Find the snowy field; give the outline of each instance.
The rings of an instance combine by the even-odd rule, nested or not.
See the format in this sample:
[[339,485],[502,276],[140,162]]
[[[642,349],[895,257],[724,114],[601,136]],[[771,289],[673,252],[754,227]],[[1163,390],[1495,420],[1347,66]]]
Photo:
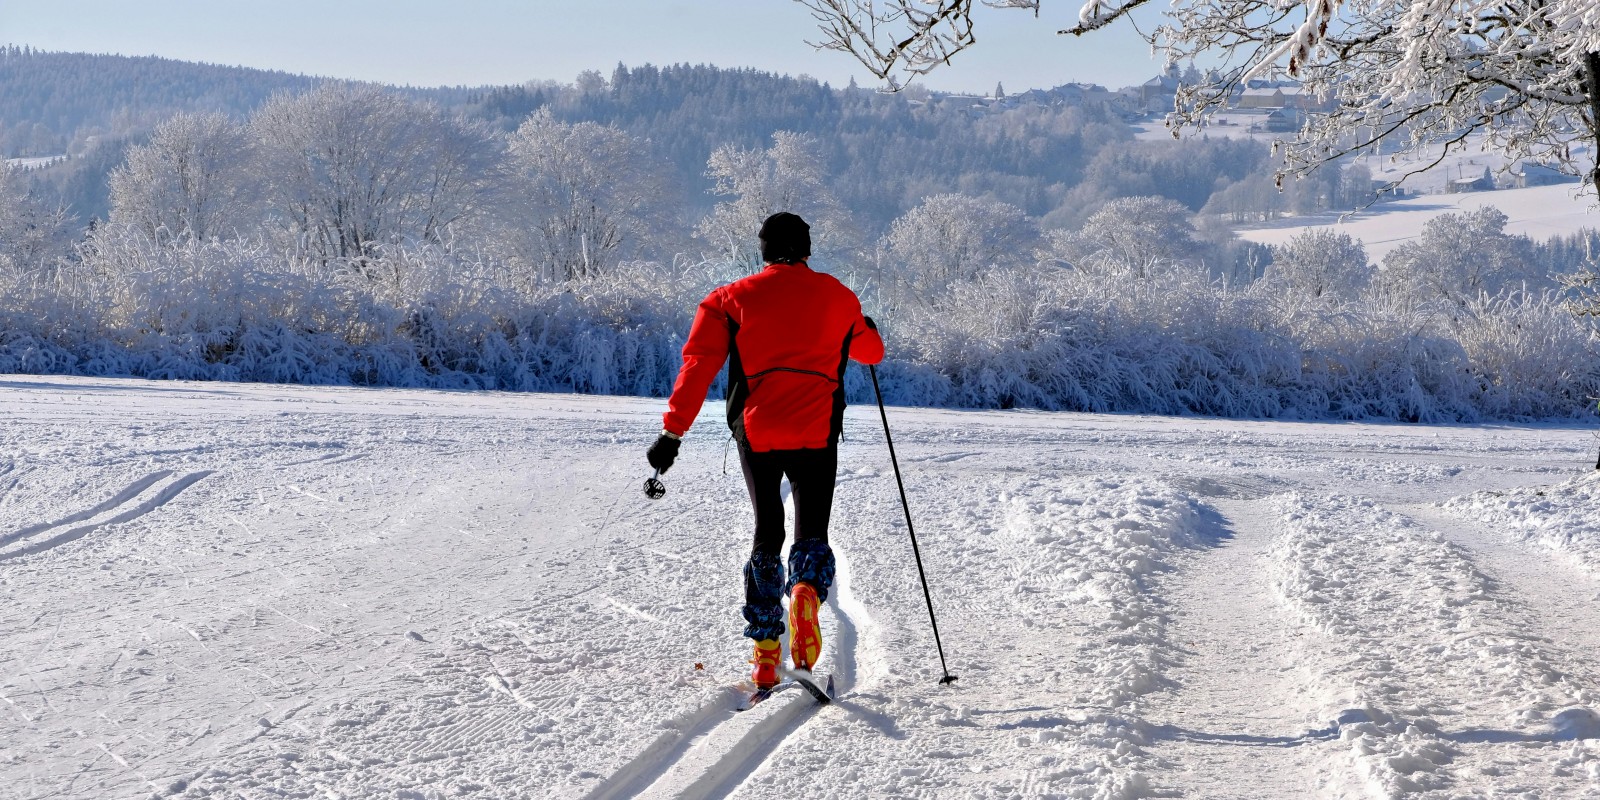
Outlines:
[[1600,488],[1594,428],[1325,424],[1015,412],[890,409],[955,684],[936,685],[940,673],[875,409],[850,410],[833,525],[841,572],[825,618],[822,671],[833,674],[840,700],[829,708],[789,690],[745,713],[733,712],[748,653],[737,608],[750,519],[735,458],[725,460],[720,404],[709,404],[657,503],[638,491],[662,401],[601,397],[349,389],[5,376],[0,392],[0,800],[44,798],[1200,797],[1579,798],[1600,792]]
[[1579,197],[1580,184],[1570,183],[1520,189],[1420,196],[1374,205],[1365,211],[1349,215],[1342,220],[1338,214],[1310,217],[1287,217],[1268,227],[1239,230],[1240,238],[1264,244],[1283,244],[1296,235],[1311,228],[1322,228],[1345,233],[1364,242],[1368,258],[1374,263],[1380,263],[1386,254],[1403,243],[1419,236],[1425,222],[1446,213],[1461,213],[1492,205],[1508,216],[1505,233],[1527,236],[1536,241],[1572,234],[1584,228],[1600,229],[1600,207],[1592,193]]
[[37,157],[11,158],[4,161],[7,166],[26,170],[45,167],[68,158],[68,155],[53,155],[55,156]]

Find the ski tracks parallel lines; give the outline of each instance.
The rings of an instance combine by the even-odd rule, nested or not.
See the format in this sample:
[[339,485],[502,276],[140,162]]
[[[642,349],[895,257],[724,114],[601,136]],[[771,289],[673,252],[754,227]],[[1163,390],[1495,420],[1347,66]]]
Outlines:
[[[28,542],[7,552],[0,552],[0,562],[43,552],[80,539],[101,528],[132,521],[166,505],[195,483],[213,474],[215,470],[204,470],[182,476],[164,485],[152,496],[129,509],[106,519],[71,528],[44,539]],[[94,520],[104,514],[114,510],[143,495],[152,486],[171,475],[172,471],[159,471],[140,479],[109,500],[91,508],[47,524],[31,526],[12,533],[0,542],[0,546],[21,540],[38,533],[53,530],[86,520]]]
[[735,701],[735,691],[729,690],[721,701],[709,703],[693,713],[671,722],[671,729],[661,734],[637,756],[584,797],[588,800],[607,800],[637,796],[658,780],[678,762],[693,743],[707,736],[720,725],[728,721]]
[[[672,729],[662,734],[633,759],[584,797],[588,800],[609,800],[632,797],[671,797],[684,800],[725,796],[756,772],[794,732],[798,730],[823,707],[803,691],[785,692],[744,713],[733,711],[740,693],[730,689],[720,699],[668,724]],[[836,623],[828,654],[837,693],[843,694],[855,688],[860,665],[863,629],[871,630],[873,622],[851,590],[849,561],[836,545],[836,578],[829,604]]]
[[[821,706],[808,694],[797,688],[782,706],[746,729],[735,741],[727,743],[692,783],[680,789],[674,786],[650,787],[640,797],[688,800],[727,796],[741,783],[758,770],[762,764],[776,752],[786,738],[800,728]],[[762,706],[772,703],[769,699]],[[737,716],[733,723],[741,721]]]
[[54,521],[39,523],[27,526],[8,534],[0,535],[0,547],[21,539],[26,538],[38,533],[92,518],[122,505],[138,496],[155,483],[171,475],[171,470],[162,470],[141,477],[110,498],[96,505]]

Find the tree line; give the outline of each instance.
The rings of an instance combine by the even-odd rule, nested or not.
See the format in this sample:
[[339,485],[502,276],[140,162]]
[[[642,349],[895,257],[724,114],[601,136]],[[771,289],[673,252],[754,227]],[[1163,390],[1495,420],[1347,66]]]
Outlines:
[[[881,372],[891,398],[909,404],[1427,421],[1575,416],[1600,389],[1591,274],[1594,235],[1540,244],[1506,233],[1498,211],[1443,216],[1376,265],[1350,237],[1314,231],[1278,248],[1242,244],[1195,212],[1219,201],[1204,178],[1211,167],[1249,178],[1250,145],[1218,139],[1157,147],[1117,138],[1083,161],[1072,213],[1008,200],[988,184],[918,184],[873,219],[843,195],[831,141],[810,130],[780,130],[703,148],[703,193],[616,109],[626,80],[589,75],[570,87],[533,87],[533,110],[513,124],[375,86],[333,82],[274,95],[246,116],[185,111],[162,122],[109,169],[107,216],[85,232],[66,210],[29,188],[30,173],[0,170],[0,370],[184,378],[660,394],[669,390],[688,317],[709,287],[759,268],[753,233],[770,212],[790,209],[813,221],[817,267],[840,274],[884,323],[892,357]],[[1021,110],[1023,123],[1084,119],[1078,109]],[[1008,141],[1006,114],[960,116]],[[508,96],[466,92],[461,102],[522,111]],[[641,91],[638,119],[675,107]],[[866,94],[864,104],[901,103],[914,123],[926,108]],[[856,375],[846,388],[859,400],[869,391]]]
[[[1368,188],[1363,181],[1346,181],[1352,191],[1336,193],[1292,183],[1282,196],[1272,187],[1273,159],[1267,147],[1253,142],[1200,138],[1183,142],[1137,142],[1126,122],[1106,108],[1035,104],[942,104],[925,92],[893,95],[750,70],[687,65],[618,67],[607,76],[588,71],[571,84],[544,81],[515,86],[386,89],[397,96],[508,134],[541,109],[561,123],[594,122],[643,141],[654,172],[673,187],[691,217],[706,213],[719,201],[706,166],[713,152],[726,146],[746,150],[770,147],[777,132],[804,134],[814,142],[824,185],[851,213],[868,239],[886,232],[892,221],[927,195],[952,192],[994,197],[1058,227],[1076,225],[1108,198],[1152,194],[1171,197],[1198,212],[1209,204],[1228,219],[1351,207]],[[243,123],[277,93],[300,94],[324,84],[351,84],[272,72],[145,58],[39,52],[15,47],[0,49],[0,120],[0,153],[13,157],[71,154],[73,159],[30,174],[31,190],[45,202],[66,207],[84,225],[110,216],[109,176],[129,147],[144,143],[159,124],[176,113],[219,113]],[[1320,182],[1338,181],[1338,170],[1329,169]]]

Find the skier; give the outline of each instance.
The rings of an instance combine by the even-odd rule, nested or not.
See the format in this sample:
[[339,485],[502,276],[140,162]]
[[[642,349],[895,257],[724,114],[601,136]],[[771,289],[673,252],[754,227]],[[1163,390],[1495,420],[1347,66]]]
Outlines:
[[[709,387],[725,360],[729,362],[727,412],[755,516],[754,543],[745,569],[744,635],[755,641],[752,680],[761,690],[776,686],[782,656],[779,640],[785,629],[781,599],[788,594],[790,651],[794,669],[810,671],[822,649],[817,609],[826,600],[834,575],[834,557],[827,540],[845,402],[843,382],[847,358],[869,365],[881,361],[885,349],[873,321],[863,315],[858,297],[835,278],[808,268],[811,245],[808,223],[794,213],[780,212],[766,219],[758,234],[764,266],[761,272],[715,289],[700,304],[683,351],[683,362],[665,413],[662,432],[646,454],[650,465],[664,474],[674,463],[682,440],[702,406]],[[787,474],[795,506],[795,538],[790,551],[787,582],[780,556],[785,537],[780,481]]]

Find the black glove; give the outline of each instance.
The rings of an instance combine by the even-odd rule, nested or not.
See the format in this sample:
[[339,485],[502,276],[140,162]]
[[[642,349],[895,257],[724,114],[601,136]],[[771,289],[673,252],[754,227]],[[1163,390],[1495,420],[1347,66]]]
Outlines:
[[877,325],[871,316],[863,316],[865,323],[868,328],[875,331],[878,330]]
[[650,465],[664,475],[675,461],[681,444],[681,439],[662,433],[647,452],[647,459]]

